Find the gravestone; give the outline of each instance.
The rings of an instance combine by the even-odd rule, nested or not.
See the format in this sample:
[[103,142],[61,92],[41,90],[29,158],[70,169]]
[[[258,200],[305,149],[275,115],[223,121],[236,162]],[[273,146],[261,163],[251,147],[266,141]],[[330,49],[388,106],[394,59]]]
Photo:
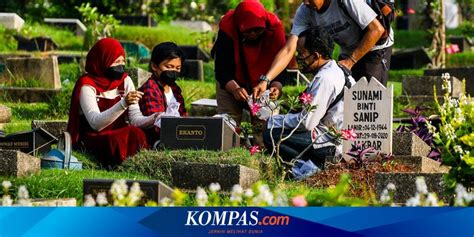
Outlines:
[[34,173],[38,173],[40,170],[40,159],[22,152],[13,150],[7,150],[0,148],[0,176],[13,176],[17,177],[24,176]]
[[44,22],[48,24],[60,27],[66,28],[72,31],[74,31],[77,36],[83,36],[87,30],[86,26],[78,19],[64,18],[44,18]]
[[435,69],[425,69],[424,71],[424,75],[427,76],[441,76],[445,73],[449,73],[451,77],[455,77],[462,81],[463,80],[467,81],[466,82],[466,93],[472,95],[470,96],[474,96],[474,66],[470,66],[466,67],[453,68]]
[[217,114],[218,114],[217,107],[217,100],[215,99],[201,99],[191,103],[190,115],[193,116],[213,116]]
[[59,198],[55,199],[34,199],[30,200],[32,205],[32,206],[41,207],[75,207],[77,206],[77,202],[75,198]]
[[0,25],[8,29],[13,29],[17,31],[19,31],[21,30],[23,26],[25,21],[19,16],[15,13],[0,13]]
[[425,67],[428,64],[432,62],[426,50],[420,47],[420,48],[401,49],[401,50],[394,51],[391,57],[391,61],[390,68],[391,70],[412,69],[416,69]]
[[393,160],[397,163],[409,166],[413,169],[414,172],[428,172],[432,173],[441,172],[448,172],[449,168],[446,166],[442,166],[441,163],[430,158],[423,156],[411,156],[413,155],[403,156],[397,155],[396,157],[395,155]]
[[189,59],[185,60],[183,66],[181,70],[180,77],[197,80],[200,81],[204,81],[204,69],[203,62],[204,61],[200,60]]
[[63,120],[57,120],[53,121],[43,120],[33,120],[31,124],[31,129],[41,128],[48,132],[52,135],[56,137],[61,137],[63,133],[67,130],[67,122],[69,121]]
[[222,117],[162,117],[161,120],[161,132],[160,130],[161,141],[164,146],[169,149],[200,149],[220,151],[226,151],[235,147],[239,147],[240,143],[240,137]]
[[395,184],[396,190],[394,193],[393,200],[396,203],[404,203],[410,198],[415,196],[416,192],[416,179],[421,176],[425,178],[425,181],[429,192],[433,192],[437,194],[437,197],[441,200],[447,201],[449,196],[446,193],[446,186],[443,177],[446,174],[442,172],[401,172],[397,173],[375,173],[376,189],[377,197],[381,197],[380,196],[389,183]]
[[175,20],[170,23],[173,26],[180,26],[185,27],[193,31],[205,33],[203,32],[210,32],[213,30],[211,25],[205,21],[199,21],[181,20]]
[[30,38],[24,37],[20,35],[16,35],[13,37],[17,40],[18,44],[17,50],[34,51],[42,51],[42,52],[55,50],[58,49],[58,46],[51,38],[47,37],[42,37],[44,36]]
[[473,44],[469,39],[464,36],[449,36],[449,41],[451,44],[455,44],[458,45],[460,52],[470,52],[473,45]]
[[5,123],[6,123],[10,122],[12,114],[10,108],[0,104],[0,124]]
[[57,138],[45,130],[41,128],[37,128],[30,131],[27,131],[10,134],[6,136],[0,136],[0,149],[5,150],[17,150],[25,153],[34,155],[43,154],[51,150],[51,145],[57,141]]
[[141,61],[146,60],[148,61],[151,56],[150,50],[144,45],[142,43],[131,41],[120,41],[120,42],[124,49],[126,53],[128,58],[132,57],[136,58],[139,62],[143,62]]
[[195,191],[197,187],[207,187],[212,183],[219,183],[222,191],[231,191],[233,186],[238,183],[243,189],[250,188],[252,184],[259,180],[259,171],[241,165],[231,164],[209,164],[186,162],[174,162],[171,166],[171,173],[174,186],[189,191]]
[[427,145],[424,141],[415,134],[410,132],[394,132],[392,142],[393,140],[393,155],[398,156],[426,156],[431,152],[431,147]]
[[58,60],[56,56],[50,56],[48,57],[34,57],[28,58],[20,57],[10,58],[6,59],[6,66],[9,72],[6,77],[0,78],[0,83],[14,83],[20,81],[37,81],[37,84],[41,85],[41,88],[57,89],[61,89],[61,83],[59,69]]
[[207,53],[198,46],[188,45],[180,45],[182,46],[178,46],[182,49],[185,56],[186,60],[201,60],[205,62],[209,62],[211,58],[210,57],[208,53]]
[[120,21],[120,25],[124,25],[141,26],[154,27],[158,25],[158,22],[150,15],[140,16],[120,15],[114,15],[115,18]]
[[14,87],[0,87],[0,97],[12,101],[29,103],[44,102],[50,102],[52,98],[62,91],[59,89],[52,89],[36,88]]
[[[442,89],[443,79],[441,76],[403,76],[402,83],[402,94],[410,96],[434,96],[434,86],[436,86],[436,92],[439,97],[445,95]],[[451,84],[451,96],[455,97],[459,97],[462,91],[462,82],[458,79],[452,76],[450,80]]]
[[387,154],[392,153],[392,140],[393,100],[393,85],[386,89],[378,80],[372,78],[369,84],[364,76],[353,86],[349,89],[345,87],[344,96],[344,129],[350,129],[354,128],[357,138],[355,142],[343,141],[343,151],[345,159],[350,159],[350,157],[344,153],[351,149],[351,144],[362,144],[363,148],[372,147]]
[[126,71],[129,76],[130,76],[136,87],[136,88],[140,88],[151,76],[153,74],[140,68],[127,68]]
[[[160,181],[154,180],[127,180],[126,182],[129,189],[133,184],[135,182],[139,183],[141,191],[145,194],[142,199],[145,203],[149,200],[154,201],[158,203],[164,198],[172,198],[173,189],[172,189],[165,184]],[[111,196],[109,192],[112,185],[115,180],[105,179],[83,179],[83,194],[84,196],[89,194],[96,198],[99,193],[106,193],[110,204],[111,202]]]

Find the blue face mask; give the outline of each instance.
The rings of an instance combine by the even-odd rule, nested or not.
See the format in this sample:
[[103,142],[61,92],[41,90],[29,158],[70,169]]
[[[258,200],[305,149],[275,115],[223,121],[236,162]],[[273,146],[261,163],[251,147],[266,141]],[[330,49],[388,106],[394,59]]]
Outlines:
[[125,72],[125,66],[123,65],[119,65],[111,67],[110,67],[105,70],[105,75],[106,77],[114,80],[118,80],[122,79],[123,76]]

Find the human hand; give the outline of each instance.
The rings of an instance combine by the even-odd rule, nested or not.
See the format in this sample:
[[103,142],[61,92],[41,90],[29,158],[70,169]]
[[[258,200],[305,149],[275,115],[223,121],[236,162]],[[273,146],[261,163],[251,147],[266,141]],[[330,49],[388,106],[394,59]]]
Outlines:
[[129,106],[133,104],[137,104],[142,97],[144,93],[139,91],[130,91],[125,97],[125,101],[127,105],[128,106]]
[[246,89],[241,87],[236,89],[232,92],[232,93],[234,97],[237,101],[247,101],[249,98],[249,96],[246,90],[244,90]]
[[253,91],[254,99],[259,99],[263,93],[264,92],[267,90],[268,84],[266,81],[260,81],[258,85],[253,88]]
[[271,87],[270,90],[269,98],[272,100],[274,100],[278,99],[278,98],[281,94],[281,89],[278,87]]
[[349,59],[340,60],[338,63],[343,66],[350,70],[351,70],[351,69],[355,63],[350,59],[348,58]]

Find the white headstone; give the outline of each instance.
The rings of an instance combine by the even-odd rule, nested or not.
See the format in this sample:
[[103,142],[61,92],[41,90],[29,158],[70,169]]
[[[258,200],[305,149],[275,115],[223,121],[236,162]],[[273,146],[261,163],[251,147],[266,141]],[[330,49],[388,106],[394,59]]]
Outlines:
[[74,25],[76,35],[80,36],[84,35],[87,30],[86,26],[79,20],[78,19],[64,18],[44,18],[44,22],[47,23],[49,23],[55,25]]
[[0,25],[1,25],[8,29],[14,29],[18,31],[21,30],[24,24],[24,20],[19,16],[15,13],[0,13]]
[[213,30],[211,25],[208,23],[204,21],[194,21],[182,20],[178,20],[176,21],[171,21],[171,25],[174,26],[180,26],[185,27],[194,31],[201,32],[208,32]]
[[346,153],[351,149],[351,144],[358,144],[362,143],[364,148],[372,147],[387,154],[392,153],[392,131],[393,109],[393,86],[386,88],[378,80],[372,78],[369,84],[364,76],[350,89],[345,88],[344,97],[344,118],[343,129],[349,129],[354,128],[358,138],[353,142],[347,141],[343,141],[343,150],[344,158],[351,159]]

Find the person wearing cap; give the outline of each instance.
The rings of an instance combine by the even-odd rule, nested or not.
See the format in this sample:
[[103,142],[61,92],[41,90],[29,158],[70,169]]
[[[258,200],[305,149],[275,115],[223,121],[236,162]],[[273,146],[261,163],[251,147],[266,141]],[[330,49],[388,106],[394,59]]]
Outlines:
[[[244,0],[237,6],[235,10],[231,10],[226,13],[220,22],[218,36],[212,51],[212,54],[215,59],[216,93],[218,109],[218,114],[229,114],[239,125],[242,119],[243,109],[248,109],[247,101],[249,100],[253,89],[260,81],[260,75],[264,74],[270,67],[274,58],[286,42],[283,25],[276,15],[265,10],[264,6],[259,1],[253,0]],[[270,98],[275,99],[281,94],[282,84],[285,74],[281,72],[272,83],[268,83],[268,88],[270,91]]]

